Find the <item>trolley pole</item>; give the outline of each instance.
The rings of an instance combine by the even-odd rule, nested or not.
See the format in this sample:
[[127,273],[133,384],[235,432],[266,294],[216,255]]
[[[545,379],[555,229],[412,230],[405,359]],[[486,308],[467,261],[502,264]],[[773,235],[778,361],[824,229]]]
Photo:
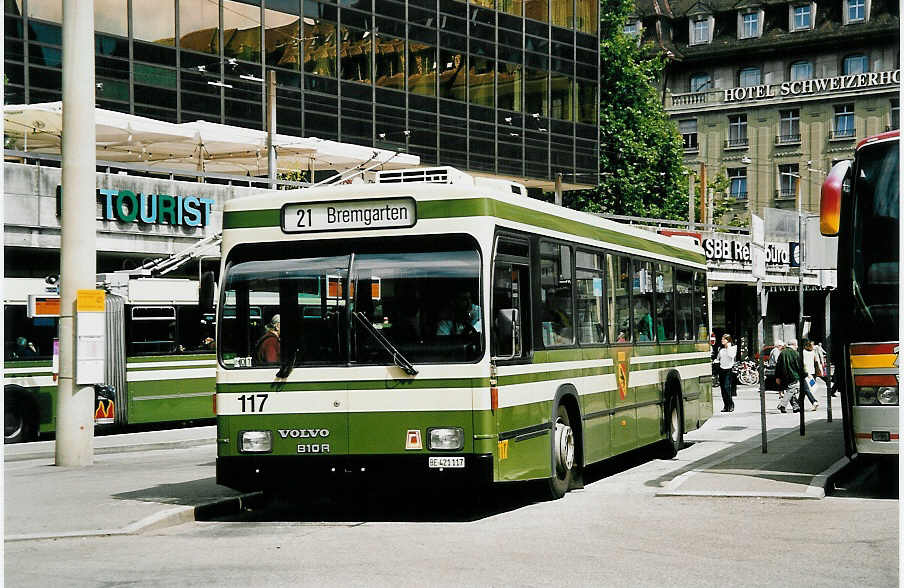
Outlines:
[[96,167],[94,17],[94,0],[63,0],[63,61],[62,76],[63,98],[62,169],[61,278],[59,334],[60,344],[59,376],[56,409],[55,463],[59,466],[85,466],[93,463],[94,416],[94,386],[79,386],[76,381],[77,364],[75,312],[77,291],[94,289],[96,284],[96,270],[95,171]]

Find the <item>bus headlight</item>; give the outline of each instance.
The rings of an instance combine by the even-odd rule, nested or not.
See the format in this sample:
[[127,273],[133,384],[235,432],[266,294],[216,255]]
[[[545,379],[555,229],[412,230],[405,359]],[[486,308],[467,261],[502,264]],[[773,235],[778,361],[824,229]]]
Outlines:
[[898,391],[897,387],[880,387],[878,390],[877,396],[879,404],[886,405],[898,405]]
[[447,427],[445,428],[432,428],[428,430],[428,449],[433,450],[459,450],[463,448],[464,440],[464,433],[462,428],[456,427]]
[[873,405],[877,404],[876,388],[872,387],[857,387],[857,405]]
[[269,453],[272,449],[272,431],[241,431],[239,446],[242,453]]

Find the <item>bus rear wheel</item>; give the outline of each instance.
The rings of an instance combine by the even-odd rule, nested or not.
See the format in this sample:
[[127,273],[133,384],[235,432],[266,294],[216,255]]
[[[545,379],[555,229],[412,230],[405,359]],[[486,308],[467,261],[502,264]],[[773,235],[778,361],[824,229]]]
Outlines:
[[5,390],[4,407],[4,444],[11,444],[35,440],[36,429],[33,411],[25,391]]
[[552,457],[553,472],[549,480],[549,488],[552,499],[558,499],[564,496],[570,487],[575,473],[575,445],[574,434],[567,410],[564,406],[559,404],[553,430]]
[[684,445],[683,436],[683,424],[681,412],[681,406],[677,397],[673,396],[670,402],[667,403],[666,423],[667,437],[664,443],[663,458],[670,459],[674,458]]

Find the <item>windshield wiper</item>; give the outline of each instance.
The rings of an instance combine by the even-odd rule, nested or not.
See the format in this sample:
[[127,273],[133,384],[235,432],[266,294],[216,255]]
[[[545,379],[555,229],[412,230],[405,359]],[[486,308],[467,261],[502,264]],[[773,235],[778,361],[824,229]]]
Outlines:
[[365,327],[365,330],[391,355],[393,363],[404,371],[407,375],[417,375],[418,371],[389,341],[382,333],[373,326],[365,314],[360,311],[355,311],[351,314]]
[[860,309],[869,321],[870,323],[875,324],[875,321],[869,308],[862,296],[862,292],[856,277],[853,278],[852,283],[853,296],[860,306]]

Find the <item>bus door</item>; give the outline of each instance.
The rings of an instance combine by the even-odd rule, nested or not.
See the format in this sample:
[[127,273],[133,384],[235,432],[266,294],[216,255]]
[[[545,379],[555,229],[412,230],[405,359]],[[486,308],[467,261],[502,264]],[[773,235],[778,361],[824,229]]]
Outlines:
[[100,389],[96,395],[95,424],[112,424],[123,425],[128,422],[128,387],[126,374],[125,331],[125,307],[124,298],[108,292],[105,299],[105,389]]
[[[523,413],[525,409],[519,406],[519,383],[529,377],[516,367],[530,362],[532,337],[531,333],[529,251],[528,243],[519,239],[499,238],[497,245],[492,277],[491,324],[491,350],[497,370],[497,406],[494,411],[494,422],[498,439],[496,462],[497,479],[506,480],[549,475],[549,439],[548,428],[534,431],[525,429],[525,422],[536,420],[535,416]],[[548,420],[548,415],[541,415],[542,420]],[[523,434],[516,434],[519,429]]]

